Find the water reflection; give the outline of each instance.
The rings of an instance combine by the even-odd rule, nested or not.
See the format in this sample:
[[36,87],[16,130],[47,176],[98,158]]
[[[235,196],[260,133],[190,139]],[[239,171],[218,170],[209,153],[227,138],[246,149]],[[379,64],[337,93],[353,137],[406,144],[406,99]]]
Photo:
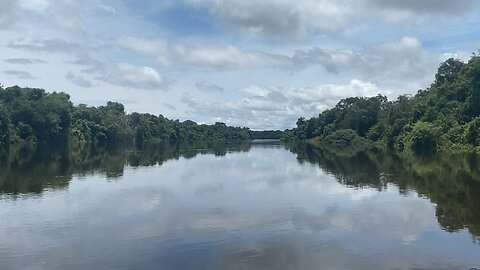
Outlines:
[[[449,182],[459,175],[446,173],[465,161],[450,161],[445,157],[433,157],[427,160],[396,156],[388,153],[374,152],[343,156],[309,148],[291,148],[295,155],[285,150],[282,145],[262,142],[242,145],[150,146],[146,148],[79,149],[39,152],[21,158],[10,155],[2,164],[2,190],[5,194],[0,202],[0,216],[5,218],[0,219],[0,269],[327,269],[467,269],[480,264],[480,246],[472,242],[471,235],[476,235],[475,210],[466,201],[443,194],[464,194],[471,183],[477,181],[474,174],[457,181],[458,187]],[[443,212],[456,225],[449,234],[438,225],[447,228],[440,219],[438,209],[462,207],[453,214]],[[436,159],[450,164],[438,164],[433,173],[427,166]],[[9,177],[22,176],[24,184],[16,186]],[[40,181],[33,180],[36,175],[45,174]],[[471,216],[459,218],[460,214],[469,212]],[[468,173],[478,170],[473,165]],[[466,226],[470,231],[460,230]]]
[[55,189],[66,188],[73,175],[84,176],[96,173],[105,174],[108,179],[114,179],[123,176],[125,166],[135,167],[160,165],[167,160],[183,158],[193,158],[198,155],[207,154],[212,154],[216,156],[223,156],[230,152],[247,151],[252,147],[250,142],[230,144],[226,143],[200,143],[178,144],[148,144],[139,146],[129,145],[119,145],[107,147],[100,147],[92,145],[67,146],[63,145],[53,147],[41,146],[22,146],[12,147],[0,153],[0,193],[9,194],[42,193],[46,188]]
[[446,231],[453,232],[467,228],[473,236],[480,237],[480,157],[475,154],[438,154],[429,156],[399,155],[391,152],[379,151],[380,150],[349,154],[335,153],[327,149],[314,148],[304,145],[290,146],[291,151],[298,154],[299,163],[306,162],[319,165],[321,169],[333,174],[343,185],[357,187],[372,187],[382,191],[388,184],[392,183],[399,187],[400,193],[406,194],[411,190],[430,199],[433,203],[437,204],[436,213],[439,222]]

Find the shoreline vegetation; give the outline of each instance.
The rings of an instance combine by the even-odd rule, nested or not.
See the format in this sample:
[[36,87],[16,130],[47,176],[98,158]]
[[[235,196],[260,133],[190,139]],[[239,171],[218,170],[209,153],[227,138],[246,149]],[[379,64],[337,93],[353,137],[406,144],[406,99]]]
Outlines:
[[109,102],[104,106],[73,105],[68,94],[55,92],[49,93],[42,89],[34,88],[23,88],[16,86],[4,88],[0,86],[0,146],[8,146],[12,144],[24,144],[93,143],[98,144],[160,142],[192,142],[196,141],[229,142],[262,139],[280,139],[286,142],[307,143],[315,146],[359,151],[371,148],[381,148],[400,152],[407,151],[419,154],[431,153],[439,151],[480,151],[480,54],[474,53],[468,62],[463,62],[458,59],[451,58],[440,64],[434,81],[428,89],[418,91],[415,95],[402,95],[393,101],[389,101],[386,96],[379,95],[372,97],[351,97],[340,100],[335,107],[321,112],[318,116],[309,119],[299,118],[295,128],[284,130],[253,131],[246,127],[234,127],[218,122],[212,125],[200,124],[190,120],[183,121],[167,119],[163,116],[137,112],[126,114],[123,104],[116,102]]
[[343,99],[333,108],[324,111],[317,116],[307,120],[303,117],[298,119],[295,129],[286,130],[282,140],[297,143],[308,143],[319,147],[359,149],[378,148],[421,154],[431,153],[439,151],[457,151],[480,152],[480,52],[474,53],[468,62],[463,62],[458,59],[451,58],[440,64],[434,81],[428,89],[418,91],[416,95],[402,95],[393,101],[389,101],[386,96],[379,95],[372,97],[352,97]]
[[42,89],[34,88],[23,88],[16,86],[4,88],[0,86],[0,146],[8,146],[16,144],[42,144],[81,143],[108,144],[123,143],[166,142],[192,142],[196,141],[223,142],[229,142],[259,139],[279,139],[282,135],[283,131],[254,131],[244,127],[234,127],[218,122],[212,125],[200,124],[190,120],[183,121],[167,119],[163,116],[136,112],[127,115],[123,104],[116,102],[109,102],[104,106],[93,107],[82,104],[74,106],[68,94],[55,92],[49,93]]

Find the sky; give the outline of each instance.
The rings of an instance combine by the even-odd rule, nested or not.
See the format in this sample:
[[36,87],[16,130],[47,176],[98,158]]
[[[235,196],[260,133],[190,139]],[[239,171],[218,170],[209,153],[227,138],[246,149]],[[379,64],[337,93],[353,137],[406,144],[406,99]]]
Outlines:
[[402,94],[414,94],[420,89],[428,88],[440,63],[451,57],[467,61],[472,53],[480,50],[480,2],[476,0],[264,0],[162,0],[0,0],[0,83],[5,86],[15,85],[42,88],[48,91],[62,91],[70,94],[73,104],[104,105],[108,100],[124,103],[127,112],[143,112],[183,120],[191,119],[199,123],[211,124],[218,121],[237,126],[246,126],[256,130],[292,128],[299,117],[312,117],[333,106],[341,99],[352,96],[373,96],[381,94],[393,99]]

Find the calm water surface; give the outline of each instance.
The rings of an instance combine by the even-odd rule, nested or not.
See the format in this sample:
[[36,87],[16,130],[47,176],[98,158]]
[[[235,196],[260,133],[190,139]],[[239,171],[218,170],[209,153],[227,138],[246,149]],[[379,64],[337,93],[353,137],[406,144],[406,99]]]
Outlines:
[[477,241],[480,234],[480,172],[476,156],[432,157],[427,159],[405,158],[383,153],[363,153],[343,156],[301,147],[287,149],[278,143],[269,142],[229,146],[152,147],[144,151],[92,149],[27,152],[23,150],[12,150],[0,163],[0,269],[305,269],[468,269],[475,266],[480,267],[480,245]]

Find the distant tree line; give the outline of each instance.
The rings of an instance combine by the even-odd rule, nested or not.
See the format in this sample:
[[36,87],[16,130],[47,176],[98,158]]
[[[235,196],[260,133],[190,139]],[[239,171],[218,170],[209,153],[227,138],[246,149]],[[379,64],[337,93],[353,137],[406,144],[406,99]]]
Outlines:
[[23,142],[44,143],[75,141],[76,142],[84,142],[105,143],[133,141],[137,142],[152,141],[170,142],[207,141],[238,141],[251,139],[250,129],[246,128],[228,126],[224,123],[218,122],[212,125],[198,124],[192,121],[181,121],[168,119],[161,115],[155,115],[143,113],[136,113],[126,114],[123,104],[115,102],[108,102],[105,106],[93,107],[82,104],[75,106],[71,103],[69,94],[55,92],[49,93],[42,89],[32,88],[23,88],[16,86],[4,88],[0,86],[0,145]]
[[266,130],[262,131],[250,131],[250,135],[252,139],[281,139],[283,135],[283,131],[279,130]]
[[350,146],[363,145],[371,143],[399,150],[409,149],[415,152],[428,152],[443,149],[480,149],[480,54],[474,54],[467,63],[451,58],[441,64],[435,77],[435,82],[427,89],[418,91],[415,96],[401,95],[394,101],[388,101],[386,97],[381,95],[369,98],[361,97],[354,97],[343,99],[333,108],[329,109],[310,119],[300,118],[296,124],[296,128],[286,131],[283,139],[297,141],[309,141],[318,144],[336,146]]

